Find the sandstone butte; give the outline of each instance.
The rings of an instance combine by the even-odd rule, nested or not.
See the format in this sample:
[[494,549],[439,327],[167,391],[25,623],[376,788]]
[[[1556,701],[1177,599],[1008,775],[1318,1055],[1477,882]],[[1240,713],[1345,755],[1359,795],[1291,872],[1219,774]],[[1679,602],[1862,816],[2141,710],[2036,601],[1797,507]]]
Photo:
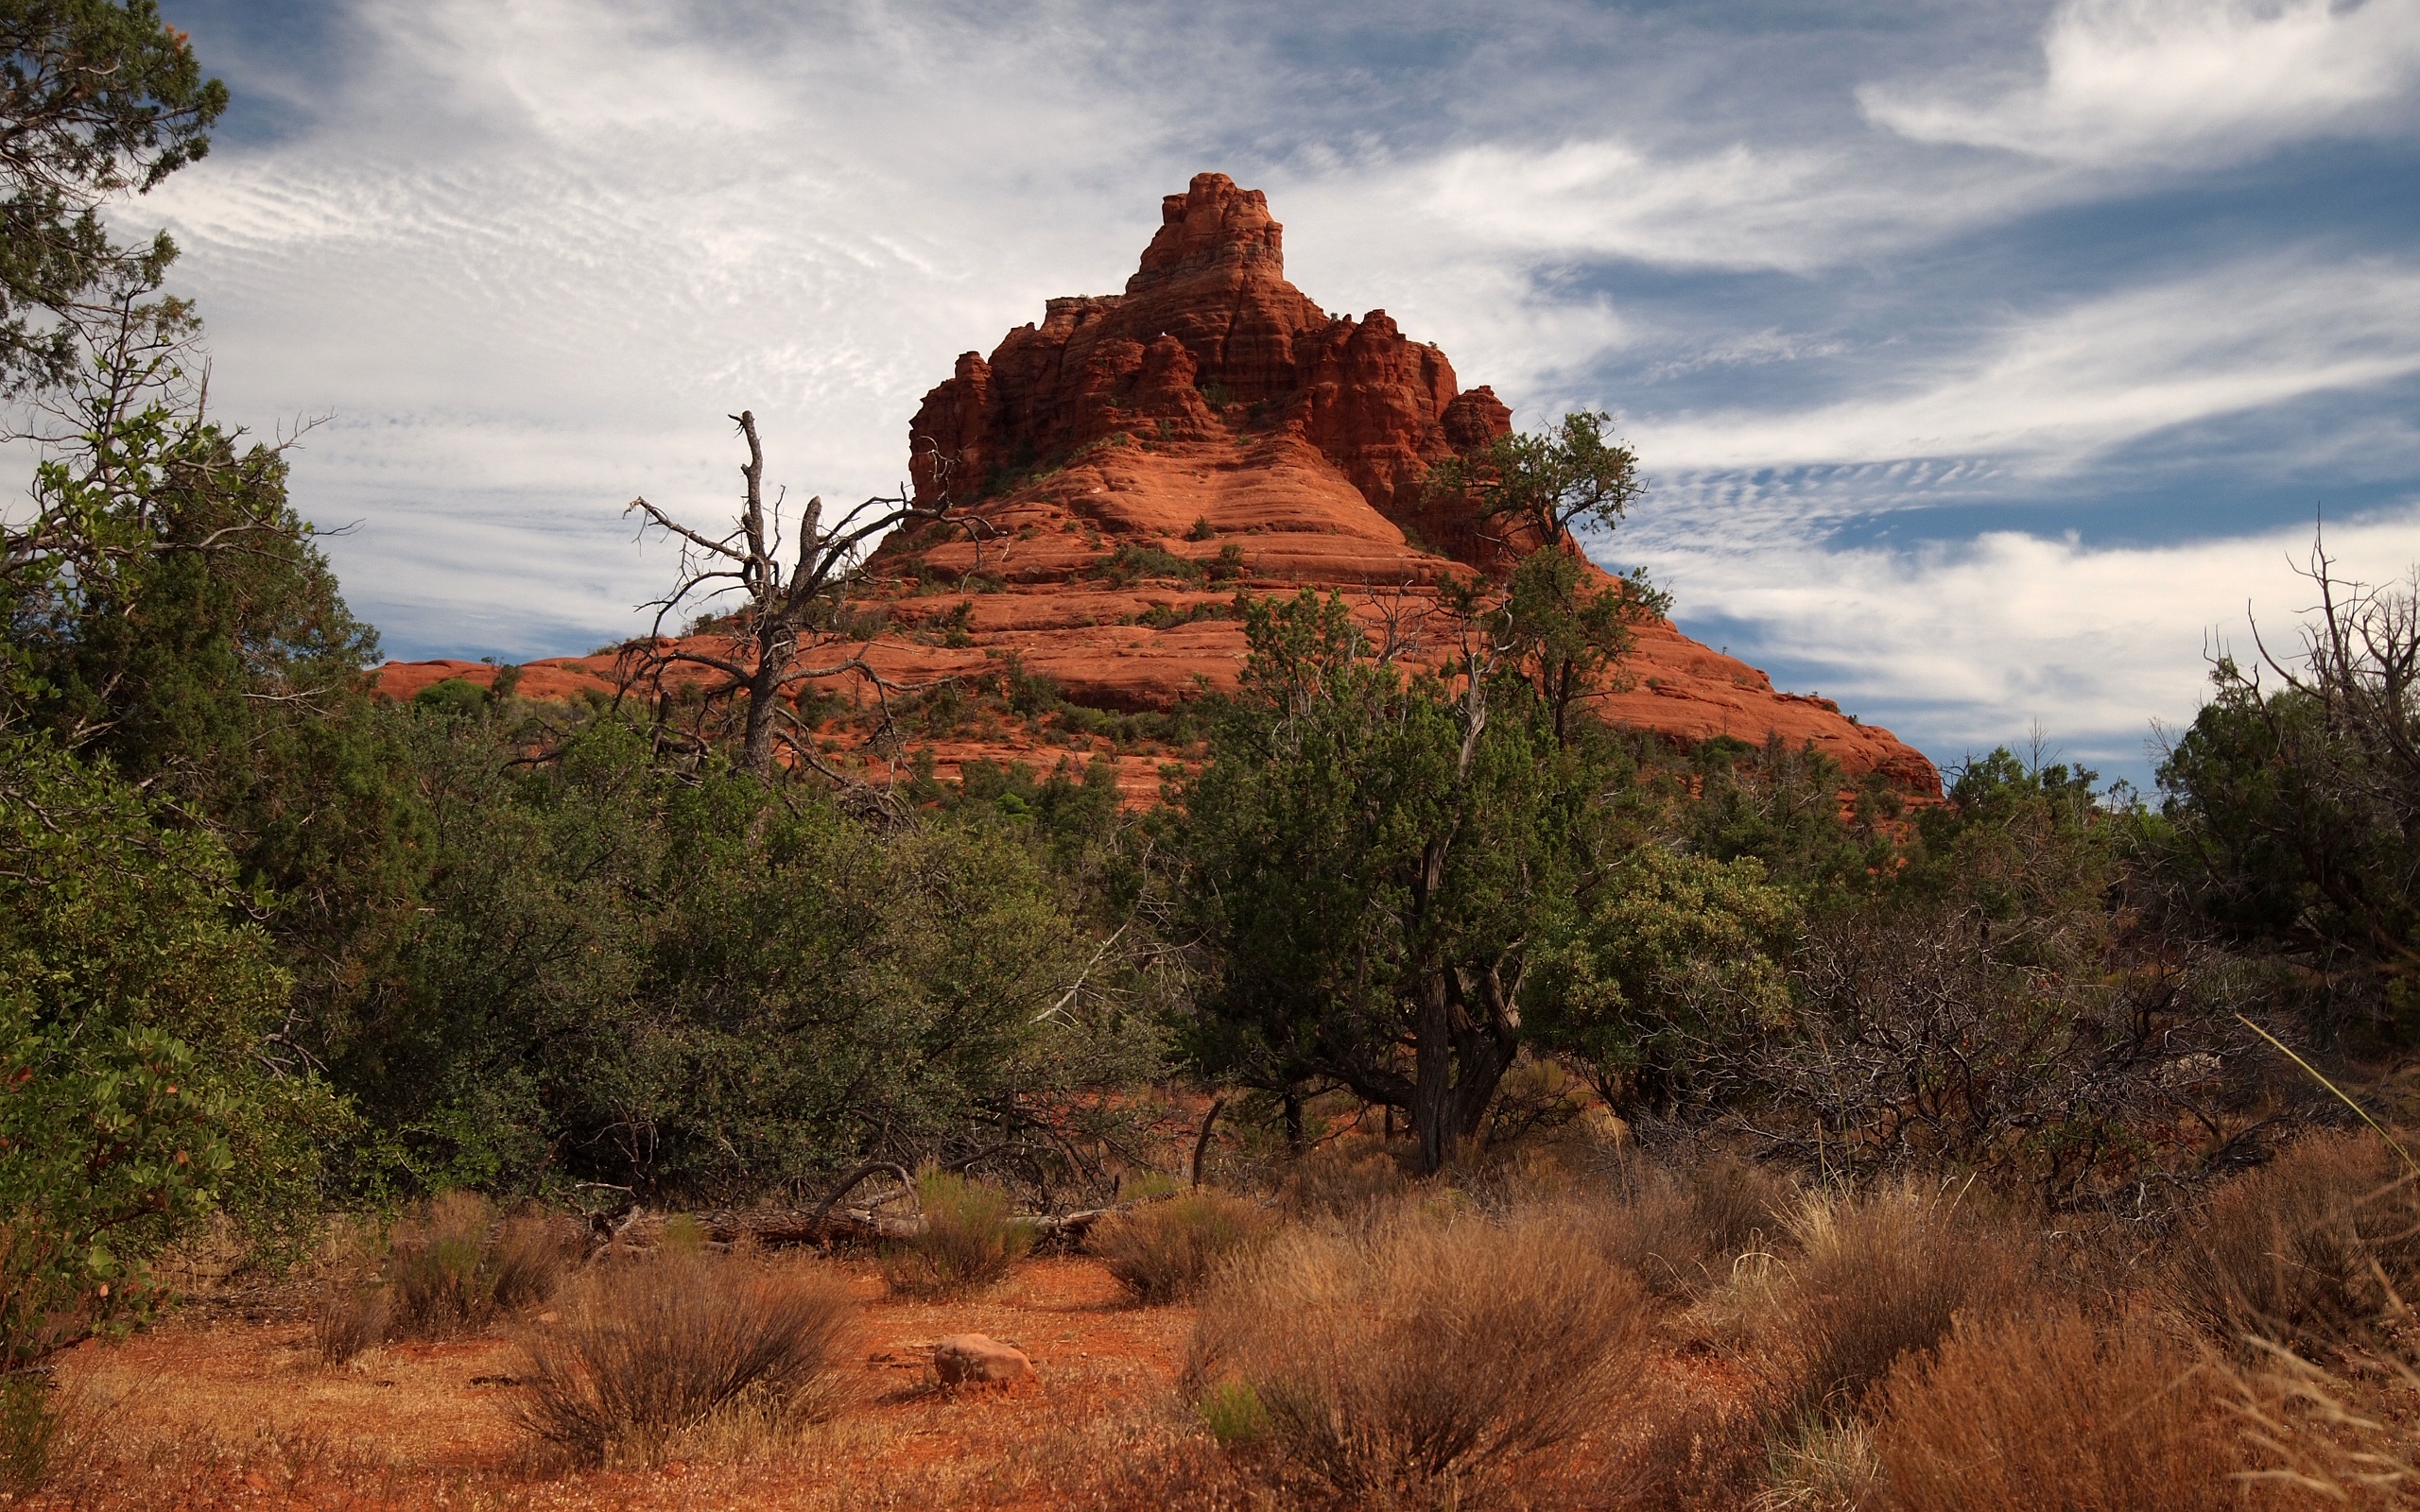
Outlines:
[[[1375,632],[1409,630],[1442,652],[1455,626],[1437,602],[1440,580],[1499,565],[1469,508],[1429,499],[1421,485],[1430,465],[1508,431],[1511,413],[1486,386],[1465,391],[1437,347],[1407,338],[1381,309],[1357,319],[1328,314],[1284,278],[1281,231],[1261,194],[1207,172],[1163,204],[1163,221],[1122,294],[1049,299],[1041,324],[1016,327],[989,355],[963,353],[950,378],[927,393],[910,426],[910,472],[919,504],[950,504],[982,524],[973,534],[927,527],[886,541],[870,563],[883,629],[863,647],[869,662],[892,683],[999,687],[1007,664],[1049,677],[1067,702],[1107,712],[1166,712],[1205,689],[1233,689],[1246,650],[1240,623],[1227,610],[1236,595],[1337,591]],[[1933,764],[1881,728],[1853,722],[1831,700],[1777,691],[1764,673],[1657,623],[1644,628],[1624,674],[1595,699],[1605,718],[1690,743],[1722,735],[1814,747],[1857,780],[1876,773],[1911,797],[1939,795]],[[954,778],[967,760],[1021,761],[1045,773],[1070,756],[1110,756],[1130,801],[1153,798],[1169,750],[1124,748],[1039,721],[994,714],[925,740],[939,777]],[[529,663],[516,692],[542,700],[613,690],[611,653]],[[487,684],[497,669],[475,662],[389,663],[378,690],[400,698],[451,676]],[[832,748],[853,744],[838,720]]]

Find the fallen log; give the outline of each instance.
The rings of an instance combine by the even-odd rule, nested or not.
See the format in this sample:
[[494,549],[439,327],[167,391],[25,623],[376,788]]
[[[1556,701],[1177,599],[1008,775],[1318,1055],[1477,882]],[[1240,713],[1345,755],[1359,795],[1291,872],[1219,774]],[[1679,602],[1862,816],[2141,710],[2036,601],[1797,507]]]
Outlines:
[[[909,1241],[925,1231],[926,1220],[923,1214],[887,1214],[866,1207],[831,1211],[802,1209],[721,1210],[681,1213],[656,1213],[637,1209],[616,1228],[608,1248],[646,1248],[660,1245],[668,1223],[685,1217],[709,1244],[725,1245],[745,1241],[769,1247],[882,1243]],[[1063,1214],[1015,1214],[1007,1219],[1011,1225],[1033,1230],[1037,1244],[1079,1242],[1098,1220],[1154,1199],[1144,1198]]]

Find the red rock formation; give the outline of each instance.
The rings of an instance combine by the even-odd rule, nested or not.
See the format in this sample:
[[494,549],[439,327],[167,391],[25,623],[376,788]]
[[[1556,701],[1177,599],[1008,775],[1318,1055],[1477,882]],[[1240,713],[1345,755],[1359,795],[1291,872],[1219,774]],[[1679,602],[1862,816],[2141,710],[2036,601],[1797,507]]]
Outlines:
[[[1503,552],[1463,507],[1426,500],[1421,483],[1430,466],[1508,432],[1511,413],[1486,387],[1465,392],[1437,348],[1406,338],[1382,310],[1355,320],[1326,313],[1284,279],[1281,232],[1261,194],[1206,173],[1163,203],[1163,222],[1122,295],[1051,299],[1041,323],[1011,330],[988,358],[970,351],[925,399],[910,426],[911,473],[920,502],[951,502],[986,524],[975,538],[932,529],[890,540],[873,560],[891,630],[865,647],[872,665],[898,683],[949,677],[996,686],[1010,662],[1050,677],[1070,702],[1108,711],[1167,711],[1205,687],[1233,688],[1245,653],[1240,625],[1222,613],[1236,593],[1338,590],[1374,627],[1391,620],[1443,641],[1451,628],[1435,586],[1502,567]],[[1879,771],[1911,794],[1939,794],[1938,771],[1886,730],[1851,722],[1827,701],[1777,693],[1764,674],[1657,624],[1644,631],[1622,684],[1599,697],[1606,716],[1694,741],[1719,735],[1814,746],[1856,777]],[[939,776],[952,777],[962,760],[1023,760],[1044,768],[1089,745],[1028,726],[977,730],[933,742]],[[611,656],[534,663],[520,691],[544,697],[536,669],[589,686],[612,677]],[[1121,787],[1137,802],[1156,795],[1162,751],[1119,756]],[[475,662],[450,673],[390,666],[386,686],[401,697],[445,675],[481,676]]]

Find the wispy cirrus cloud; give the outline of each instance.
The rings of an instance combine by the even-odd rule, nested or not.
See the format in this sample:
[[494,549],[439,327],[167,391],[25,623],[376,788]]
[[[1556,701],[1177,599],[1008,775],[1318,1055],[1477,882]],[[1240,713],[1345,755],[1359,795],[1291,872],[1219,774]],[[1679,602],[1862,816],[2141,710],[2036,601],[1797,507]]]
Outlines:
[[1990,147],[2036,158],[2097,167],[2199,165],[2231,161],[2310,136],[2410,128],[2412,86],[2420,80],[2420,0],[2370,0],[2351,5],[2302,0],[2066,0],[2044,29],[2041,77],[2012,83],[1995,70],[1965,71],[1962,77],[1864,85],[1857,96],[1870,119],[1913,141]]
[[[1210,167],[1270,190],[1298,284],[1337,309],[1386,308],[1535,423],[1581,403],[1617,410],[1660,482],[1624,547],[1681,586],[1681,618],[1754,657],[1849,688],[1820,627],[1868,625],[1889,684],[1925,690],[1889,707],[1927,740],[1965,740],[2066,632],[2026,616],[1922,636],[1921,616],[1958,614],[1981,580],[2102,582],[2103,521],[2204,597],[2156,600],[2176,622],[2108,630],[2091,670],[2109,690],[2034,712],[2109,746],[2187,666],[2172,659],[2251,558],[2213,543],[2291,534],[2314,497],[2384,520],[2420,492],[2420,440],[2399,398],[2415,390],[2418,207],[2378,187],[2418,170],[2411,0],[2354,5],[2112,0],[1806,9],[1760,0],[1510,0],[1480,17],[1442,0],[1305,9],[1266,0],[961,3],[572,0],[164,0],[239,94],[218,152],[137,206],[187,247],[179,278],[210,319],[221,411],[260,428],[332,413],[297,454],[297,501],[322,523],[360,522],[334,549],[350,594],[406,654],[577,651],[628,630],[664,565],[631,545],[618,508],[634,492],[705,516],[731,492],[730,410],[756,410],[784,481],[838,497],[890,487],[921,392],[1055,294],[1116,289],[1157,220],[1158,197]],[[2149,469],[2208,490],[2210,507],[2139,510]]]

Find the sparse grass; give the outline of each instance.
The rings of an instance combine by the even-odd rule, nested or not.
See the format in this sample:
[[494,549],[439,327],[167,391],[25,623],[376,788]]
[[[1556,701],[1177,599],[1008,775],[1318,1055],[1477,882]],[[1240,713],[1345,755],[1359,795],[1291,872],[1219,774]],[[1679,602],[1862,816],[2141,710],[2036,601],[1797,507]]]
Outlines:
[[893,1291],[911,1296],[958,1295],[993,1284],[1006,1277],[1011,1264],[1029,1251],[1035,1239],[1031,1228],[1011,1222],[1011,1201],[1007,1192],[992,1184],[942,1172],[926,1172],[918,1178],[918,1195],[925,1221],[923,1232],[888,1249],[882,1259],[882,1273]]
[[2178,1308],[2213,1334],[2227,1340],[2256,1333],[2300,1347],[2325,1345],[2388,1308],[2391,1295],[2408,1296],[2420,1261],[2420,1190],[2398,1159],[2374,1133],[2308,1135],[2268,1165],[2221,1186],[2178,1249],[2169,1270],[2169,1289]]
[[838,1371],[854,1345],[857,1310],[836,1277],[802,1265],[773,1268],[695,1246],[668,1246],[582,1279],[570,1292],[561,1324],[524,1334],[529,1370],[519,1420],[538,1439],[582,1464],[652,1460],[679,1435],[704,1435],[729,1449],[829,1415],[842,1400]]
[[1936,1356],[1904,1359],[1880,1392],[1873,1441],[1886,1475],[1884,1505],[1895,1512],[2201,1512],[2241,1504],[2235,1439],[2191,1354],[2162,1335],[2144,1313],[2129,1311],[2100,1326],[2072,1304],[2054,1304],[1988,1319],[1962,1319]]
[[1500,1228],[1474,1217],[1441,1219],[1406,1214],[1361,1229],[1292,1229],[1228,1270],[1204,1299],[1184,1373],[1197,1402],[1230,1381],[1244,1383],[1266,1414],[1270,1439],[1288,1456],[1348,1495],[1470,1505],[1514,1463],[1618,1417],[1636,1382],[1649,1325],[1637,1284],[1604,1263],[1579,1227],[1564,1215],[1527,1215]]
[[1099,1221],[1087,1238],[1086,1246],[1137,1299],[1147,1303],[1169,1302],[1195,1294],[1230,1257],[1266,1238],[1275,1225],[1270,1215],[1250,1200],[1211,1189],[1200,1189],[1150,1203]]
[[0,1375],[0,1493],[12,1497],[33,1492],[44,1485],[64,1420],[64,1411],[56,1400],[51,1381],[43,1375],[28,1371]]

